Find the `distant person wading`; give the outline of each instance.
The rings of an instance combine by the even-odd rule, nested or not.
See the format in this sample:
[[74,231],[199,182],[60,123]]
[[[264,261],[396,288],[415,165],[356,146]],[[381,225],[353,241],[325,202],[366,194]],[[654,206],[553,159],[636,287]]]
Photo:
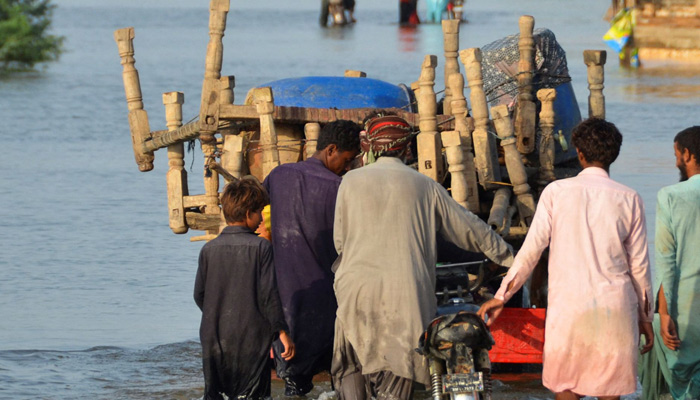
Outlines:
[[322,27],[326,27],[328,24],[329,15],[332,19],[333,17],[329,11],[332,3],[341,5],[346,12],[347,10],[347,21],[343,21],[349,23],[353,23],[357,21],[354,17],[355,0],[321,0],[321,8],[319,22]]

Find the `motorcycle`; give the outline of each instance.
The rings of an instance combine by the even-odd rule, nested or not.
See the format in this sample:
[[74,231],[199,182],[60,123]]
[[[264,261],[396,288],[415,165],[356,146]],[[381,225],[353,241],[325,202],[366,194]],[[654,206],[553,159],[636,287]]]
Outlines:
[[419,347],[415,350],[427,358],[431,377],[431,395],[433,400],[490,400],[492,391],[491,364],[488,352],[495,343],[487,325],[476,313],[479,307],[474,300],[474,296],[483,296],[485,289],[485,284],[492,279],[503,275],[497,275],[487,272],[487,261],[441,265],[437,267],[437,287],[442,289],[436,291],[436,295],[443,300],[439,301],[438,317],[433,320],[419,339]]

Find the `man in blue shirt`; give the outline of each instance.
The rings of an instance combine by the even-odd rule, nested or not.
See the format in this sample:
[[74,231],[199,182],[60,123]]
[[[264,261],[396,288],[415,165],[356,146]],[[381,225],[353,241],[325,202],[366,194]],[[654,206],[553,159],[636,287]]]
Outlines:
[[305,395],[313,388],[312,379],[315,373],[329,370],[332,356],[335,319],[337,304],[333,288],[334,275],[330,268],[337,257],[333,240],[333,228],[336,198],[341,177],[360,151],[359,138],[360,126],[352,121],[340,120],[325,124],[320,134],[315,154],[304,162],[283,164],[275,168],[265,180],[264,185],[270,195],[271,225],[272,241],[279,292],[286,320],[297,349],[295,358],[289,362],[278,356],[284,351],[279,340],[273,344],[277,375],[285,381],[285,396]]

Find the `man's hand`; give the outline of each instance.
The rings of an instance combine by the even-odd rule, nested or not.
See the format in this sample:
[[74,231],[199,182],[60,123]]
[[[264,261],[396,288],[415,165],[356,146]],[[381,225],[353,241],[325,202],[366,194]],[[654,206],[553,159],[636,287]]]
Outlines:
[[671,350],[675,351],[680,349],[680,340],[678,336],[675,324],[673,320],[669,314],[660,314],[660,320],[661,336],[665,346]]
[[654,342],[654,337],[653,330],[651,322],[647,322],[639,321],[639,329],[640,335],[643,335],[645,339],[645,343],[640,352],[642,355],[648,352],[652,349]]
[[291,339],[285,331],[280,331],[279,336],[280,340],[283,345],[285,350],[280,355],[283,359],[288,361],[292,359],[295,355],[295,345]]
[[505,303],[501,300],[495,298],[483,303],[477,313],[480,317],[486,321],[485,317],[487,314],[489,318],[487,322],[487,326],[491,326],[493,322],[500,314]]

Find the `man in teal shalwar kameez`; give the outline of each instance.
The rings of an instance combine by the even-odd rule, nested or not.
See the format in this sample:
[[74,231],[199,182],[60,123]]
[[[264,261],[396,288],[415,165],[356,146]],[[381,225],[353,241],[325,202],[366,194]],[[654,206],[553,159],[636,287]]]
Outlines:
[[[654,330],[658,345],[654,347],[660,369],[674,399],[700,399],[700,126],[694,126],[679,133],[673,141],[677,162],[681,175],[681,182],[664,188],[658,194],[656,233],[656,266],[657,282],[660,286],[658,293],[658,317],[654,322]],[[645,393],[645,398],[655,398],[655,393]],[[643,375],[651,372],[648,368]],[[645,383],[645,390],[650,386]]]

